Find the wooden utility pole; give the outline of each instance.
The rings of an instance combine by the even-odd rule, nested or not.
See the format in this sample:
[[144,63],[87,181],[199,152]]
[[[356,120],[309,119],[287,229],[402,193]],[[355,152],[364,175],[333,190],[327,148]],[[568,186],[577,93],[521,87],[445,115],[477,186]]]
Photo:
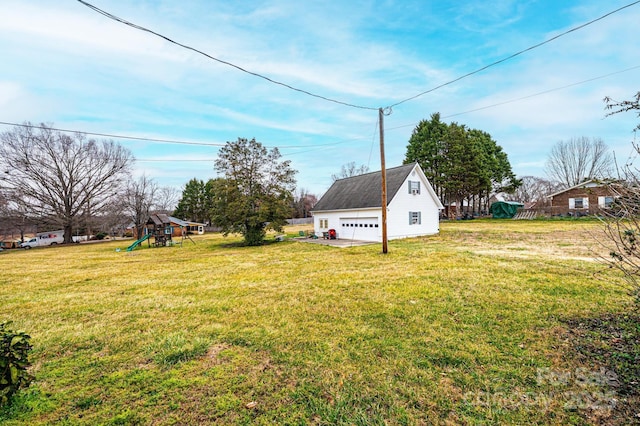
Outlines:
[[382,201],[381,199],[382,213],[382,251],[384,255],[388,252],[387,235],[387,195],[386,174],[385,161],[384,138],[384,125],[383,121],[384,113],[382,108],[379,108],[380,143],[381,174],[381,193]]

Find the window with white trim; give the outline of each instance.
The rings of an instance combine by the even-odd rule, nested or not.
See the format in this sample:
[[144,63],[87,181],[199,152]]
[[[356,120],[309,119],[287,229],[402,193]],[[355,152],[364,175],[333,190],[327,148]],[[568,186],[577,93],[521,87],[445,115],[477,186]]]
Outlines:
[[412,225],[421,224],[421,212],[409,212],[409,224]]
[[610,208],[614,201],[614,197],[612,196],[599,196],[598,199],[598,203],[600,208]]
[[420,181],[408,181],[408,193],[411,194],[420,194]]
[[319,219],[319,225],[320,229],[328,229],[329,225],[328,224],[328,219]]
[[569,198],[569,209],[587,209],[589,206],[589,201],[587,197],[577,197],[575,198]]

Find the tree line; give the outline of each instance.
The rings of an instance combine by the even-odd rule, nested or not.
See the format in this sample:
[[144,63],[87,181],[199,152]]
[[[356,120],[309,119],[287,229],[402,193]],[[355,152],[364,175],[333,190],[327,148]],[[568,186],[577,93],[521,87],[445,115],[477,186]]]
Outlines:
[[49,230],[59,228],[64,230],[64,243],[72,243],[74,234],[81,228],[89,234],[93,225],[110,230],[131,222],[140,236],[151,212],[174,213],[185,219],[211,223],[221,228],[224,233],[237,232],[243,235],[247,244],[253,245],[262,243],[267,229],[281,230],[286,220],[297,213],[306,217],[316,200],[314,196],[303,189],[294,192],[296,171],[291,168],[289,161],[282,161],[277,147],[269,151],[257,141],[241,138],[222,147],[214,166],[220,177],[204,182],[193,179],[186,185],[175,212],[174,207],[178,197],[175,188],[159,187],[155,181],[144,175],[137,178],[132,178],[132,166],[135,160],[131,152],[113,141],[88,139],[81,132],[71,135],[55,130],[49,125],[36,126],[27,123],[0,134],[0,214],[6,227],[19,230],[22,241],[27,229],[37,226]]
[[493,194],[504,193],[509,200],[526,203],[535,201],[544,203],[548,195],[592,179],[611,180],[616,170],[614,159],[604,141],[596,137],[576,137],[558,141],[552,146],[545,163],[545,177],[533,176],[516,177],[506,154],[489,133],[454,122],[450,123],[441,122],[440,113],[433,113],[428,120],[423,120],[414,128],[407,147],[405,163],[418,162],[421,166],[443,205],[448,206],[454,203],[475,213],[487,211],[490,198]]
[[[222,147],[213,167],[219,176],[205,181],[195,178],[187,182],[181,193],[173,188],[159,186],[148,176],[132,177],[132,166],[135,160],[131,152],[113,141],[89,139],[81,133],[66,134],[46,125],[34,126],[27,123],[0,134],[0,214],[9,227],[20,230],[22,240],[24,230],[35,224],[64,229],[64,242],[71,242],[74,232],[81,228],[88,233],[95,226],[113,229],[128,221],[134,225],[140,235],[151,212],[169,213],[183,219],[217,226],[225,233],[240,232],[248,245],[261,243],[267,229],[281,230],[286,218],[309,217],[318,197],[303,188],[296,188],[295,172],[289,161],[283,161],[277,148],[269,150],[254,139],[239,138]],[[585,178],[604,177],[611,172],[611,157],[601,139],[578,138],[558,142],[551,151],[546,168],[549,179],[530,176],[516,178],[507,155],[488,132],[470,128],[463,124],[442,122],[438,112],[415,127],[408,142],[404,163],[418,162],[444,205],[469,206],[475,212],[488,210],[489,196],[501,192],[509,193],[515,201],[533,201],[562,188],[575,185]],[[335,180],[369,172],[369,167],[351,162],[342,166],[340,172],[331,176]]]

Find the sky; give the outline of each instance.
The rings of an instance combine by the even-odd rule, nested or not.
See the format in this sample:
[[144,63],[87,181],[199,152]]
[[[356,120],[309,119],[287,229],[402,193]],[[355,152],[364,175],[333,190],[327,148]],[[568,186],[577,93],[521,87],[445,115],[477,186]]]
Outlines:
[[[289,160],[297,172],[297,187],[322,196],[343,164],[367,165],[372,172],[380,169],[378,109],[394,105],[383,118],[386,167],[402,165],[411,133],[418,123],[439,111],[444,122],[455,122],[488,132],[508,155],[515,174],[545,177],[544,164],[554,143],[582,136],[604,139],[620,166],[634,159],[632,145],[638,118],[633,112],[606,117],[604,98],[629,99],[640,90],[640,4],[635,4],[598,21],[456,82],[436,88],[634,2],[630,0],[558,0],[325,1],[273,0],[240,2],[193,0],[86,0],[91,4],[114,15],[214,57],[220,62],[103,16],[76,0],[3,0],[0,21],[0,121],[4,123],[46,123],[56,128],[113,135],[112,139],[129,149],[135,157],[134,176],[147,175],[161,185],[182,189],[191,178],[206,180],[217,176],[213,165],[220,146],[240,138],[254,138],[270,149],[277,146],[284,160]],[[220,61],[309,93],[341,102],[333,102],[273,83]],[[0,132],[11,130],[11,125],[0,124]],[[136,140],[125,137],[158,139],[162,141]]]

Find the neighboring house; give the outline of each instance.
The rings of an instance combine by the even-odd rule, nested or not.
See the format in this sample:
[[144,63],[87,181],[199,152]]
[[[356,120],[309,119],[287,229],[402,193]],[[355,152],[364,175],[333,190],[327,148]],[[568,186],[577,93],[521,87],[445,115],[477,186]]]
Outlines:
[[206,224],[202,223],[195,222],[183,220],[170,216],[169,217],[172,226],[174,227],[173,236],[182,236],[183,233],[202,235],[205,233],[205,228]]
[[[152,214],[147,222],[145,233],[149,232],[149,228],[154,228],[163,224],[171,231],[171,236],[175,237],[179,237],[186,233],[192,234],[203,235],[205,232],[205,228],[206,224],[197,222],[187,221],[163,214]],[[134,224],[130,224],[127,230],[130,230],[135,238],[139,238],[136,234],[136,230]]]
[[[382,242],[381,172],[378,171],[335,181],[325,194],[317,203],[312,211],[314,222],[314,231],[318,236],[334,228],[338,238]],[[386,170],[387,188],[387,236],[389,240],[394,239],[434,234],[439,233],[439,212],[444,208],[418,164],[414,163]]]
[[598,213],[600,210],[609,208],[615,199],[616,195],[614,191],[610,188],[611,182],[603,182],[592,179],[550,195],[546,198],[550,199],[552,215],[565,215],[569,214],[578,216]]

